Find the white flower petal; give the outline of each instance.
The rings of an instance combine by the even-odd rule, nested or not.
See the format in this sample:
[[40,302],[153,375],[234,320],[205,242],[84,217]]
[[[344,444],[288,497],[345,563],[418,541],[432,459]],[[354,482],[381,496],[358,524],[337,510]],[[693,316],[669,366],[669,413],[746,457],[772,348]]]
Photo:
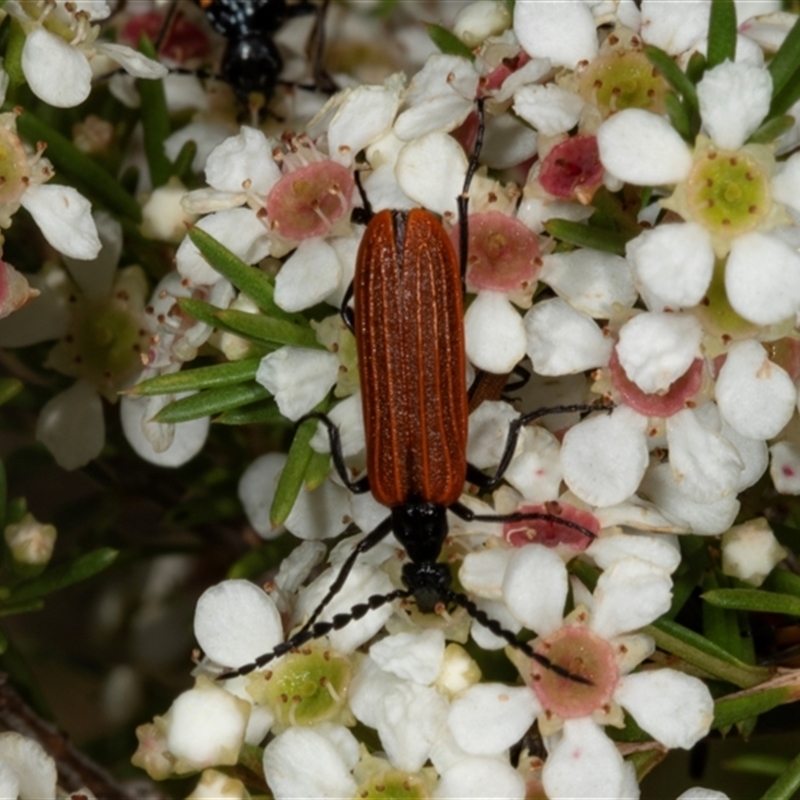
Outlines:
[[712,277],[715,258],[710,238],[706,230],[698,224],[697,223],[662,224],[652,229],[644,231],[626,245],[626,253],[637,285],[651,310],[662,310],[667,307],[674,310],[697,305],[706,293]]
[[[9,800],[16,800],[20,794],[20,781],[16,774],[10,765],[4,761],[0,759],[0,797],[9,798]],[[55,797],[55,790],[52,796]]]
[[516,552],[514,548],[492,547],[487,549],[467,553],[462,562],[458,573],[460,582],[466,591],[486,598],[498,600],[502,598],[502,586],[504,577],[510,563]]
[[514,116],[509,114],[491,116],[486,125],[485,143],[481,153],[481,163],[492,169],[500,170],[511,168],[531,158],[536,154],[538,138],[536,133]]
[[568,588],[566,568],[560,556],[552,550],[532,543],[519,549],[510,562],[503,581],[503,598],[511,612],[524,626],[545,637],[561,625]]
[[60,108],[72,107],[80,104],[88,97],[91,89],[92,70],[84,54],[60,37],[50,33],[42,27],[36,27],[26,36],[22,51],[22,70],[31,89],[36,96],[53,106]]
[[800,153],[796,153],[784,162],[776,165],[779,171],[772,179],[771,184],[772,198],[788,205],[796,211],[800,213]]
[[770,476],[777,491],[782,494],[800,494],[800,446],[789,442],[778,442],[770,448],[771,459],[770,470]]
[[596,323],[560,298],[552,298],[535,304],[524,316],[524,323],[527,344],[526,349],[536,372],[541,375],[550,376],[576,374],[608,363],[614,343],[604,335]]
[[503,800],[522,800],[526,797],[525,782],[520,774],[503,760],[487,757],[475,756],[459,761],[445,770],[441,776],[438,784],[432,795],[435,800],[486,800],[490,798],[503,798]]
[[[522,624],[514,617],[502,600],[491,600],[479,598],[475,602],[478,609],[486,613],[489,618],[497,622],[508,631],[514,634],[518,633],[522,628]],[[508,646],[508,642],[503,638],[493,633],[487,628],[476,620],[473,620],[470,629],[470,635],[474,642],[483,650],[500,650]]]
[[800,253],[779,238],[758,232],[752,232],[736,238],[732,245],[725,269],[725,287],[731,306],[744,318],[759,325],[768,325],[785,320],[800,311]]
[[641,7],[641,34],[646,43],[655,45],[673,55],[678,55],[688,50],[706,36],[708,29],[710,4],[704,0],[685,0],[677,4],[673,0],[643,0]]
[[669,610],[672,597],[672,582],[669,572],[651,562],[632,556],[628,556],[614,563],[601,574],[594,592],[594,606],[590,626],[595,633],[607,639],[618,635],[635,631],[649,624]]
[[614,697],[634,718],[641,727],[667,748],[689,749],[709,732],[714,714],[714,702],[706,685],[699,679],[671,669],[658,669],[624,676],[615,690]]
[[370,657],[384,670],[402,679],[422,685],[430,685],[435,681],[441,670],[444,658],[445,642],[444,633],[437,629],[429,629],[419,632],[411,632],[395,634],[382,639],[370,648]]
[[562,66],[573,69],[583,60],[590,61],[597,55],[598,46],[595,22],[589,7],[584,3],[571,0],[555,0],[555,2],[522,2],[515,6],[513,30],[524,50],[533,57],[549,58],[554,66]]
[[584,248],[567,253],[559,253],[545,256],[539,278],[546,283],[563,299],[580,312],[596,319],[606,319],[611,318],[615,305],[632,307],[637,298],[637,292],[625,260],[620,256]]
[[570,489],[585,502],[602,507],[614,505],[622,502],[635,493],[647,467],[648,453],[645,433],[647,419],[623,405],[610,414],[602,414],[583,421],[568,431],[562,442],[561,459],[564,479]]
[[83,295],[90,300],[104,300],[110,296],[122,249],[122,228],[120,222],[106,212],[100,211],[95,214],[96,227],[101,243],[101,249],[96,258],[89,260],[76,259],[65,256],[64,261]]
[[300,242],[294,253],[284,262],[275,279],[275,291],[274,298],[277,305],[288,312],[300,311],[320,303],[339,287],[342,274],[342,267],[336,252],[332,246],[322,239],[316,237]]
[[632,533],[619,533],[614,535],[604,536],[593,541],[586,551],[600,568],[606,570],[619,560],[631,556],[649,562],[671,574],[677,569],[681,562],[681,556],[676,537],[663,535]]
[[54,266],[46,266],[42,271],[34,275],[25,275],[31,287],[41,293],[24,306],[8,316],[0,320],[0,347],[21,347],[63,337],[67,332],[71,317],[70,304],[68,298],[71,291],[71,284],[65,270]]
[[509,427],[512,421],[519,417],[519,413],[509,404],[503,401],[484,401],[470,415],[469,419],[467,457],[470,464],[482,469],[498,465],[502,457],[508,437]]
[[78,380],[68,389],[50,399],[40,411],[36,429],[36,439],[44,444],[53,455],[58,464],[65,469],[70,470],[83,466],[101,453],[105,440],[105,428],[101,400],[94,386],[84,380]]
[[639,109],[625,109],[612,116],[600,126],[597,136],[600,159],[604,167],[620,180],[638,185],[657,185],[677,183],[687,176],[692,165],[692,156],[685,142],[665,118]]
[[242,126],[238,135],[227,138],[213,149],[207,159],[205,169],[206,179],[209,185],[218,191],[236,193],[243,191],[266,195],[280,178],[282,174],[272,155],[272,147],[268,139],[260,130],[246,126]]
[[695,787],[684,792],[675,800],[730,800],[729,796],[725,793],[710,789]]
[[769,111],[772,94],[772,80],[767,68],[726,61],[705,72],[697,87],[697,93],[703,127],[711,138],[721,147],[730,150],[738,150],[758,127]]
[[770,361],[764,348],[757,342],[749,340],[735,343],[731,348],[717,378],[715,393],[719,410],[726,422],[743,436],[755,439],[768,439],[776,435],[789,421],[794,411],[797,398],[797,390],[789,375],[779,366]]
[[740,525],[734,526],[722,536],[722,570],[724,574],[735,577],[753,586],[759,587],[767,576],[778,563],[788,556],[788,552],[780,545],[766,519],[759,517]]
[[169,73],[168,69],[158,62],[127,46],[109,42],[100,42],[95,45],[98,52],[102,53],[117,63],[129,74],[139,78],[154,80],[166,77]]
[[529,502],[541,503],[558,499],[562,475],[560,459],[560,444],[554,435],[541,426],[532,426],[522,430],[519,440],[520,449],[512,460],[503,477],[512,486]]
[[206,655],[218,664],[225,666],[239,666],[253,661],[256,657],[269,652],[284,639],[280,615],[273,601],[262,589],[246,580],[226,580],[207,589],[197,601],[194,618],[194,633],[198,643]]
[[342,533],[350,523],[349,509],[350,505],[350,491],[331,480],[325,480],[317,487],[311,491],[303,487],[299,493],[291,512],[284,523],[286,528],[299,538],[307,540],[316,540],[336,537]]
[[483,683],[474,685],[458,696],[451,704],[446,723],[460,748],[471,755],[499,755],[522,738],[541,709],[534,693],[528,686],[512,687],[497,683]]
[[14,731],[0,732],[0,762],[12,770],[17,777],[20,800],[55,800],[57,776],[56,765],[53,759],[38,742]]
[[101,244],[91,212],[91,206],[88,200],[71,187],[52,184],[36,186],[28,189],[21,198],[21,205],[29,211],[47,241],[57,250],[65,255],[78,259],[88,260],[96,257],[100,251]]
[[295,421],[313,409],[328,393],[335,383],[338,375],[339,361],[335,355],[326,351],[318,351],[300,347],[286,346],[269,354],[262,359],[256,375],[256,381],[272,393],[283,416]]
[[616,746],[606,735],[600,727],[589,718],[566,719],[561,737],[550,751],[542,772],[543,786],[549,798],[591,798],[595,800],[619,800],[624,797],[625,773],[624,762]]
[[524,120],[532,125],[540,133],[550,137],[570,130],[578,123],[584,103],[579,95],[553,84],[546,85],[530,85],[522,87],[514,94],[514,111]]
[[504,294],[497,292],[480,291],[466,313],[464,322],[465,328],[467,357],[476,368],[499,374],[510,372],[525,355],[526,337],[522,318]]
[[[363,453],[366,446],[361,393],[357,392],[335,405],[328,414],[328,418],[338,427],[342,455],[346,458]],[[320,422],[311,441],[311,446],[318,452],[330,452],[330,436],[327,428]],[[372,497],[368,494],[359,497]]]

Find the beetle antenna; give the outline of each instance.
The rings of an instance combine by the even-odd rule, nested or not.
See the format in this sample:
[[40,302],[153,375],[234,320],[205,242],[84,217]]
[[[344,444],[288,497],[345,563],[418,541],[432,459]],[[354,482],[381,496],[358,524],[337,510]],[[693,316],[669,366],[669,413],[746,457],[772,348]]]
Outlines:
[[476,99],[478,125],[475,144],[465,178],[462,191],[457,200],[457,205],[460,225],[459,234],[459,258],[462,283],[465,281],[469,238],[468,215],[469,191],[472,179],[478,167],[478,162],[483,143],[485,127],[484,98]]

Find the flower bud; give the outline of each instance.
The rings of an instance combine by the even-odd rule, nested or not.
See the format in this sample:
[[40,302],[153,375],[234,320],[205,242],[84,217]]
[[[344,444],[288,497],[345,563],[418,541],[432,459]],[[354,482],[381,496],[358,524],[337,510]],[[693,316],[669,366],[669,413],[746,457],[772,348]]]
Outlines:
[[6,526],[4,533],[6,543],[15,562],[26,567],[34,567],[40,570],[48,563],[52,555],[57,534],[55,526],[38,522],[31,513],[26,513],[18,523]]
[[787,556],[787,552],[777,541],[767,521],[762,517],[731,528],[722,536],[722,568],[725,575],[731,576],[757,587],[761,585],[767,576],[777,564]]

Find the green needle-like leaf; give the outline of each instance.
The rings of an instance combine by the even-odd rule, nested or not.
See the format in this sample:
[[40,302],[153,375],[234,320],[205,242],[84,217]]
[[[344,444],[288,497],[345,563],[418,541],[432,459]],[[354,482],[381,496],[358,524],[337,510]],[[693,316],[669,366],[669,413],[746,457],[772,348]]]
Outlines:
[[717,589],[702,593],[701,597],[704,601],[719,608],[755,612],[777,613],[795,616],[800,616],[800,598],[787,594],[782,594],[755,589]]
[[330,472],[332,467],[331,458],[330,453],[321,453],[312,450],[312,456],[306,470],[305,479],[305,483],[307,491],[311,491],[316,488],[323,482]]
[[800,67],[800,17],[795,23],[785,39],[770,61],[768,68],[772,78],[773,86],[773,100],[780,94],[785,87],[791,83]]
[[686,106],[678,95],[673,92],[668,92],[663,99],[672,125],[682,138],[688,142],[693,142],[695,137],[689,113]]
[[774,141],[793,127],[795,121],[793,117],[789,115],[785,115],[772,118],[762,124],[748,139],[748,143],[768,144]]
[[281,414],[274,400],[265,401],[226,411],[215,418],[214,422],[218,424],[233,425],[243,425],[258,424],[272,426],[290,426],[292,422]]
[[74,584],[84,581],[110,566],[118,556],[118,551],[110,548],[100,548],[78,557],[73,561],[50,568],[40,576],[21,585],[13,591],[8,605],[17,605],[35,600],[53,592]]
[[790,81],[774,98],[770,108],[768,120],[778,115],[784,115],[795,103],[800,97],[800,70],[799,68]]
[[[137,85],[141,98],[141,116],[144,150],[148,165],[153,186],[157,188],[165,184],[173,173],[175,168],[165,153],[164,144],[171,132],[168,109],[162,80],[138,79]],[[139,44],[140,51],[149,58],[158,59],[154,46],[144,35]]]
[[551,219],[545,223],[545,228],[549,234],[562,241],[578,246],[613,253],[619,255],[624,255],[626,244],[629,238],[620,233],[562,219]]
[[162,423],[178,423],[213,415],[233,408],[237,408],[270,397],[270,393],[262,386],[253,381],[247,383],[225,386],[200,392],[190,397],[183,398],[168,405],[155,415],[155,421]]
[[715,703],[715,710],[713,727],[719,729],[726,729],[735,724],[764,713],[783,704],[796,701],[797,697],[797,687],[776,687],[774,688],[767,688],[763,691],[753,691],[746,694],[728,699],[722,698]]
[[735,60],[737,31],[736,12],[733,0],[712,0],[711,4],[708,34],[707,59],[709,68],[713,68],[727,59],[731,61]]
[[0,459],[0,531],[4,530],[8,523],[7,516],[7,506],[8,502],[7,497],[7,476],[4,462]]
[[474,61],[475,57],[470,48],[465,44],[451,31],[446,28],[436,24],[427,24],[426,29],[429,37],[437,48],[444,54],[464,57],[470,61]]
[[691,107],[697,108],[698,104],[695,86],[686,74],[680,69],[666,52],[654,46],[646,46],[643,52],[648,59],[659,71],[676,92],[684,98]]
[[268,344],[292,345],[314,349],[325,349],[318,341],[314,332],[310,327],[302,327],[286,320],[235,310],[220,310],[215,315],[217,326],[241,335],[251,340]]
[[21,381],[15,378],[2,378],[0,381],[0,405],[3,405],[17,395],[23,389],[24,385]]
[[[703,616],[703,634],[707,639],[725,650],[738,659],[742,660],[742,646],[737,612],[716,607],[711,604],[703,604],[702,610]],[[712,571],[707,574],[703,582],[703,589],[708,591],[720,588],[718,573]]]
[[158,376],[139,383],[131,389],[130,394],[137,396],[146,395],[146,396],[199,390],[237,384],[254,379],[261,360],[260,357],[186,370],[180,372]]
[[760,800],[790,800],[796,797],[797,792],[800,787],[800,755],[798,755],[792,761],[786,770],[769,788],[761,797]]

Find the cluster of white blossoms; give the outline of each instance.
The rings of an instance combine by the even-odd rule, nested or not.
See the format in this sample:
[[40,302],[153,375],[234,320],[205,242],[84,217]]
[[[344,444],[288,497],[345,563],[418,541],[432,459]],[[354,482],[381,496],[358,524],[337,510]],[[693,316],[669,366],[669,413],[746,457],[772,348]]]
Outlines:
[[[244,797],[244,785],[214,768],[235,764],[263,743],[263,774],[273,797],[639,797],[635,768],[612,733],[634,720],[654,749],[690,748],[710,731],[715,703],[700,678],[663,665],[645,628],[670,611],[681,534],[722,535],[723,571],[756,587],[786,554],[763,519],[736,526],[740,494],[769,471],[777,492],[800,493],[800,428],[798,424],[800,246],[800,116],[770,128],[773,79],[768,63],[796,20],[772,2],[739,3],[735,54],[688,78],[706,48],[711,2],[522,2],[479,1],[463,8],[454,31],[475,55],[433,54],[418,73],[335,93],[304,129],[275,140],[248,126],[213,150],[206,163],[207,187],[185,195],[184,210],[202,216],[197,225],[249,264],[279,258],[273,301],[288,316],[312,310],[318,347],[286,345],[263,357],[255,377],[292,422],[327,401],[348,469],[363,473],[366,447],[353,343],[339,316],[365,228],[351,217],[360,204],[354,173],[374,210],[422,207],[438,214],[458,247],[458,199],[477,136],[476,97],[484,100],[485,139],[470,190],[465,330],[470,384],[477,370],[503,375],[526,363],[534,372],[521,394],[524,409],[604,402],[612,411],[558,413],[522,430],[503,485],[488,497],[465,490],[461,503],[480,515],[538,513],[549,519],[508,523],[451,519],[444,554],[462,591],[508,632],[530,639],[537,659],[510,645],[459,607],[422,615],[409,601],[382,605],[244,677],[213,679],[270,651],[299,629],[327,592],[354,546],[389,513],[368,495],[352,495],[334,474],[311,492],[303,489],[283,527],[273,528],[269,512],[286,456],[267,454],[248,468],[239,495],[255,530],[267,540],[289,531],[302,540],[264,590],[236,579],[208,589],[196,607],[195,634],[204,656],[196,668],[196,684],[140,734],[135,762],[156,777],[204,771],[194,796]],[[323,621],[401,586],[402,551],[391,534],[362,555],[321,616]],[[498,393],[473,410],[469,423],[468,461],[492,473],[500,463],[510,424],[521,413]],[[187,238],[176,254],[183,287],[231,288]],[[468,640],[485,651],[504,650],[520,676],[513,686],[484,680]],[[655,45],[687,86],[681,102],[644,52]],[[321,541],[341,535],[353,522],[361,530],[327,551]],[[697,109],[681,131],[675,105]],[[311,444],[320,453],[330,448],[322,425]],[[259,311],[241,295],[238,308]],[[719,797],[699,790],[684,797]]]

